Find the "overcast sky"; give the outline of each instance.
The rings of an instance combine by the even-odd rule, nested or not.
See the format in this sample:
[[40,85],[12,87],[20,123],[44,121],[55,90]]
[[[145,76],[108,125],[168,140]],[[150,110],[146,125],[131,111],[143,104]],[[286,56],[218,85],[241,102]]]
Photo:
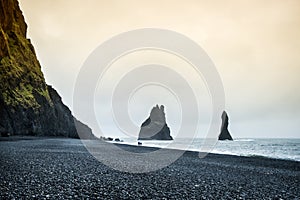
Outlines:
[[[96,47],[113,36],[129,30],[141,28],[159,28],[172,30],[185,35],[199,44],[206,52],[213,61],[223,82],[226,98],[226,109],[229,115],[230,121],[229,128],[234,138],[271,137],[300,137],[300,55],[300,0],[259,0],[243,1],[239,0],[213,1],[190,0],[184,1],[168,1],[154,0],[150,1],[130,0],[123,1],[103,0],[20,0],[20,4],[28,26],[28,35],[34,46],[48,84],[53,85],[62,97],[65,104],[72,108],[72,101],[74,86],[78,72],[89,55]],[[178,128],[178,121],[180,116],[176,98],[162,88],[153,87],[145,91],[136,93],[129,102],[130,113],[133,120],[137,125],[145,120],[154,102],[166,104],[167,120],[174,133]],[[108,130],[114,130],[113,123],[105,122]],[[209,105],[203,93],[203,108]],[[155,90],[160,91],[161,99],[155,96]],[[123,136],[114,131],[111,136]],[[143,95],[152,96],[148,102]],[[145,107],[135,108],[136,103]],[[84,121],[90,125],[94,130],[94,125]],[[203,120],[203,124],[210,120]]]

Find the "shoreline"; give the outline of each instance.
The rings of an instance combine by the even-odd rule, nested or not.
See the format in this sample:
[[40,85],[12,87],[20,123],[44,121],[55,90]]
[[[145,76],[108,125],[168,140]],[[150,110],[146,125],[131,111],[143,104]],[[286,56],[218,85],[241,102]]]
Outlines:
[[[273,159],[278,160],[282,160],[291,161],[300,162],[300,160],[298,160],[294,158],[288,158],[274,157],[266,155],[258,154],[249,154],[243,155],[245,154],[240,154],[232,152],[220,152],[212,151],[208,153],[210,154],[227,155],[246,157],[255,157]],[[119,144],[133,146],[154,147],[152,148],[160,148],[162,147],[154,146],[148,146],[143,144],[143,145],[134,144],[126,143],[126,140],[123,144],[122,142],[109,141],[109,143],[114,144]],[[199,152],[199,150],[195,149],[190,149],[186,150],[178,148],[169,148],[165,147],[163,148],[172,150],[170,149],[185,151]],[[259,138],[257,138],[253,139],[239,139],[237,140],[246,141],[252,141]],[[157,141],[161,142],[160,140],[155,140],[153,141]],[[266,139],[264,138],[260,138],[258,139]],[[202,139],[204,138],[200,138],[198,139]],[[281,138],[277,138],[275,139],[279,139]],[[285,139],[287,138],[283,138],[281,139]],[[207,152],[202,152],[205,153]],[[221,142],[223,142],[222,140]],[[213,149],[214,151],[214,148]]]
[[[0,144],[4,141],[12,141],[31,140],[38,140],[57,139],[65,139],[78,140],[82,140],[78,138],[72,138],[53,136],[11,136],[9,137],[0,137]],[[225,153],[219,152],[221,153],[212,152],[206,153],[208,152],[201,152],[213,155],[217,155],[232,156],[250,158],[259,158],[275,160],[284,161],[288,161],[295,162],[300,164],[300,161],[298,160],[286,158],[276,158],[268,156],[260,155],[240,155],[232,153]],[[146,146],[135,144],[129,144],[125,142],[106,141],[104,140],[99,139],[95,141],[100,141],[105,142],[109,144],[119,145],[133,147],[138,147],[154,149],[162,149],[159,147]],[[199,155],[199,151],[195,150],[187,150],[171,148],[166,148],[164,149],[172,150],[176,150],[180,151],[198,153]]]
[[[256,159],[254,158],[261,159],[270,160],[281,161],[285,161],[298,163],[300,167],[300,161],[290,159],[276,158],[264,156],[256,155],[248,156],[231,154],[213,153],[212,152],[206,153],[208,152],[200,152],[208,155],[210,155],[219,156],[217,155],[225,156],[243,158],[251,158]],[[153,150],[153,151],[156,150],[162,149],[158,147],[144,146],[140,145],[122,144],[122,142],[108,142],[109,144],[113,144],[119,146],[124,146],[142,148],[147,148]],[[198,154],[200,153],[199,151],[193,150],[184,150],[180,149],[164,148],[170,150],[181,151],[195,154],[194,153]],[[200,158],[198,159],[203,159],[201,158]]]
[[[251,158],[262,158],[276,160],[287,161],[298,162],[300,165],[300,161],[298,160],[286,158],[276,158],[268,156],[260,155],[240,155],[232,153],[225,153],[219,152],[221,153],[211,152],[200,152],[202,153],[216,155],[224,155],[240,157]],[[126,144],[122,144],[122,142],[107,142],[111,144],[121,145],[125,145],[135,147],[140,147],[151,148],[162,149],[158,147],[144,146],[140,145]],[[191,149],[187,150],[171,148],[164,148],[170,150],[175,150],[187,152],[200,153],[199,151]]]

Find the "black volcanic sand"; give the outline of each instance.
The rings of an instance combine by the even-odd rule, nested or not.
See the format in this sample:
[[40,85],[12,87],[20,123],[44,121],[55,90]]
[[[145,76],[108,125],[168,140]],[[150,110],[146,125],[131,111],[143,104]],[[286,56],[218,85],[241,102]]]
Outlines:
[[[185,152],[183,156],[171,165],[160,170],[148,173],[138,174],[116,171],[98,161],[85,149],[79,139],[53,139],[0,141],[0,167],[1,171],[0,178],[0,199],[24,198],[39,199],[74,199],[78,198],[103,199],[227,199],[300,199],[300,162],[270,159],[259,157],[244,157],[210,154],[201,160],[196,152]],[[122,147],[135,152],[141,152],[153,151],[153,148],[126,146]],[[103,143],[101,147],[111,153],[110,145]]]

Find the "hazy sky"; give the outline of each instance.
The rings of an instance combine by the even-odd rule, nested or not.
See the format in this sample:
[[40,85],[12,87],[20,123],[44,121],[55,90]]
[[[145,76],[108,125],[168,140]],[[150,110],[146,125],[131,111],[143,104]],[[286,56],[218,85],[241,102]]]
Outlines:
[[[19,0],[28,26],[28,36],[31,40],[35,48],[45,76],[47,83],[54,86],[62,97],[65,104],[72,108],[72,99],[75,81],[79,70],[90,53],[100,44],[113,36],[126,31],[141,28],[160,28],[172,30],[185,35],[199,44],[214,62],[223,82],[226,98],[226,106],[230,119],[230,131],[234,137],[300,137],[300,78],[300,0],[253,0],[249,1],[235,0],[213,1],[190,0],[184,1],[168,1],[154,0],[150,1],[132,0],[120,1],[104,0]],[[130,111],[136,124],[143,122],[156,98],[144,102],[146,106],[141,110],[135,109],[133,105]],[[168,120],[172,129],[177,129],[176,99],[170,98],[169,112],[170,116]],[[143,93],[138,93],[133,99],[142,104]],[[148,95],[156,95],[151,92],[162,88],[152,88]],[[94,129],[93,125],[86,121],[84,121]],[[169,104],[162,100],[156,99],[162,103]],[[118,135],[115,131],[112,135]],[[108,126],[113,126],[107,122]]]

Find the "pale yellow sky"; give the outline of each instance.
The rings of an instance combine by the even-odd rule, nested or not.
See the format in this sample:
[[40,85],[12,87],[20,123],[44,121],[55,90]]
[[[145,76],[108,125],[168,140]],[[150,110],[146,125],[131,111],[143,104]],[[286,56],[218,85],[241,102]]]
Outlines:
[[134,29],[143,28],[160,28],[172,30],[185,35],[199,44],[207,53],[214,62],[223,81],[226,98],[226,108],[233,123],[231,127],[233,134],[239,137],[251,137],[254,132],[256,137],[300,137],[298,124],[300,124],[300,75],[300,0],[257,0],[245,1],[241,0],[207,1],[196,0],[178,1],[171,0],[167,1],[155,0],[150,1],[136,0],[115,1],[111,0],[19,0],[29,28],[28,36],[32,41],[35,47],[47,81],[57,89],[68,106],[72,108],[72,93],[77,74],[80,68],[87,57],[99,44],[117,34]]

